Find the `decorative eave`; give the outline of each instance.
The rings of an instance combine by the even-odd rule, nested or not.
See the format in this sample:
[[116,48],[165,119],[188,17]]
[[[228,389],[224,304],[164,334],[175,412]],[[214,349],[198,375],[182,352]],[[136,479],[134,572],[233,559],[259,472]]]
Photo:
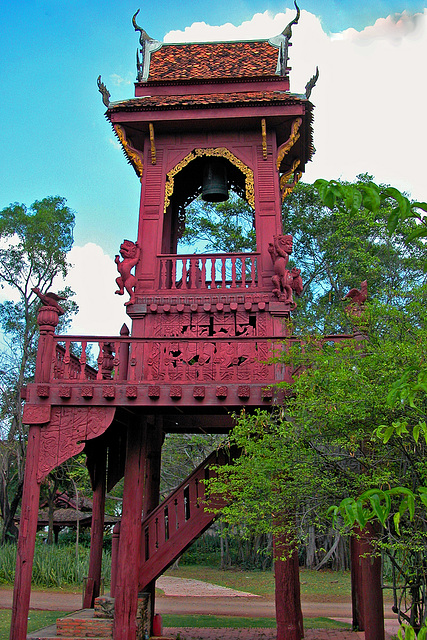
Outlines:
[[306,104],[306,100],[299,95],[284,92],[264,91],[255,91],[251,92],[235,92],[216,94],[212,93],[206,94],[197,94],[173,96],[145,96],[111,103],[106,115],[107,119],[114,113],[124,111],[166,111],[180,109],[230,108],[238,106],[269,106],[273,105]]

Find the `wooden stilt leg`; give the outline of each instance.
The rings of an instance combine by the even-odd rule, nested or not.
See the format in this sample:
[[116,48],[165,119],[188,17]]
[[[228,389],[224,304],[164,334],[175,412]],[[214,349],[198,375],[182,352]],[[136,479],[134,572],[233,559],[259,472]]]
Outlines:
[[10,635],[10,640],[26,640],[28,616],[31,590],[31,579],[34,554],[38,515],[40,491],[40,485],[37,481],[37,475],[40,447],[40,426],[34,425],[30,427],[27,448],[27,456],[22,501],[21,517],[19,531],[14,589]]
[[276,608],[277,636],[277,640],[300,640],[304,637],[303,626],[303,622],[300,597],[299,566],[297,553],[296,549],[291,547],[285,537],[279,539],[276,536],[274,543],[275,598]]
[[361,559],[360,557],[363,553],[360,548],[360,542],[359,538],[360,534],[360,530],[358,529],[354,531],[354,535],[350,537],[351,576],[352,611],[352,626],[355,631],[363,631],[365,628],[363,602],[361,564]]
[[[161,451],[163,442],[162,416],[154,418],[154,424],[148,427],[148,442],[146,480],[146,484],[144,492],[143,511],[144,518],[159,505],[160,491]],[[150,593],[151,625],[154,617],[155,607],[155,581],[152,581],[144,591]]]
[[110,596],[115,597],[116,578],[117,574],[118,557],[118,553],[120,533],[120,522],[117,522],[113,529],[112,542],[111,565],[111,573]]
[[384,640],[385,635],[384,624],[384,613],[383,594],[381,586],[381,557],[376,555],[372,555],[373,551],[372,541],[376,535],[372,525],[368,524],[362,532],[361,543],[361,554],[362,552],[361,565],[363,614],[365,629],[365,640]]
[[104,524],[105,506],[106,474],[106,447],[95,443],[91,443],[88,453],[88,466],[92,471],[91,475],[93,483],[93,501],[90,554],[88,578],[83,603],[83,608],[93,608],[95,598],[99,596],[100,591],[102,560],[102,551]]
[[121,524],[115,594],[115,615],[113,636],[115,640],[136,640],[136,620],[138,589],[138,578],[142,511],[146,456],[146,424],[145,419],[143,423],[129,425],[128,432],[124,484],[123,501],[123,510]]

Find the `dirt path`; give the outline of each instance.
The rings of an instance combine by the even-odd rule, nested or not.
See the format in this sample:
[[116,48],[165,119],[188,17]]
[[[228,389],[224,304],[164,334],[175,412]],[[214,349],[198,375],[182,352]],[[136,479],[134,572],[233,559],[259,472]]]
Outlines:
[[[161,614],[176,614],[254,617],[275,617],[274,597],[263,597],[196,580],[162,576],[155,585],[164,592],[156,598],[156,611]],[[189,640],[273,640],[275,636],[275,629],[227,629],[226,635],[223,629],[180,629],[181,637]],[[76,611],[82,607],[82,596],[80,592],[43,591],[33,590],[31,594],[30,608],[39,610]],[[324,617],[336,619],[351,623],[351,602],[315,602],[303,597],[302,604],[304,618]],[[326,631],[306,630],[306,640],[356,640],[364,637],[364,634],[331,630]],[[386,628],[388,634],[396,634],[398,627],[396,619],[387,604],[385,608]],[[11,588],[0,588],[0,608],[11,608],[13,592]],[[177,630],[170,630],[171,636],[176,637]]]

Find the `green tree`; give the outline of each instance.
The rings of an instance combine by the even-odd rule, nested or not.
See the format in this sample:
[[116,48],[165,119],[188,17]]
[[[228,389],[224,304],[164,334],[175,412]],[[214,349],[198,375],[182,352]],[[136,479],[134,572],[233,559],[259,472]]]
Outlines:
[[199,198],[192,202],[186,209],[186,215],[185,228],[181,243],[183,249],[195,245],[205,252],[219,252],[236,253],[256,250],[256,243],[255,230],[253,224],[253,211],[249,205],[235,194],[231,192],[228,200],[220,203],[208,203]]
[[[0,323],[4,336],[3,347],[0,354],[0,361],[4,374],[0,411],[2,442],[0,461],[0,504],[3,526],[0,542],[16,538],[17,532],[13,522],[22,492],[25,458],[26,431],[22,421],[22,403],[21,392],[27,381],[31,379],[34,373],[37,327],[36,323],[38,299],[31,288],[36,287],[44,293],[51,287],[56,276],[66,277],[69,266],[66,256],[73,243],[74,214],[66,205],[65,198],[49,197],[33,203],[30,207],[15,203],[0,211],[0,284],[10,295],[10,299],[0,304]],[[70,301],[64,306],[71,312],[76,309],[75,303]],[[69,314],[62,317],[62,326],[68,322]],[[72,295],[68,288],[65,293]]]
[[[342,298],[351,288],[359,286],[362,281],[367,280],[370,293],[379,301],[392,304],[398,303],[402,294],[423,281],[424,249],[422,243],[416,242],[409,245],[404,240],[415,227],[414,220],[400,220],[392,237],[388,227],[389,216],[392,210],[390,202],[384,197],[375,210],[370,209],[360,198],[359,206],[349,207],[344,201],[330,200],[331,209],[323,201],[316,186],[300,183],[283,203],[283,226],[286,232],[294,235],[293,263],[302,270],[304,290],[294,317],[295,330],[300,333],[313,329],[328,333],[350,330],[349,322],[343,311]],[[359,176],[360,180],[355,183],[335,183],[347,193],[352,193],[359,186],[368,188],[370,176]],[[388,187],[377,187],[379,193],[385,193]]]

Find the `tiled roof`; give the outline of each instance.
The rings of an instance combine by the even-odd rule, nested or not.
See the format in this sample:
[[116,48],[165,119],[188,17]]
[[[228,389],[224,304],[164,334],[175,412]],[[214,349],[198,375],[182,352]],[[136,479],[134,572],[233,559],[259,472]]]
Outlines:
[[151,96],[134,98],[119,102],[112,103],[108,110],[107,114],[117,111],[171,110],[169,109],[201,108],[212,107],[210,108],[229,107],[243,105],[258,104],[270,105],[279,104],[292,104],[306,102],[302,97],[283,92],[275,91],[253,91],[251,92],[241,92],[223,93],[201,94],[177,96]]
[[267,41],[253,41],[251,42],[238,42],[175,44],[163,44],[161,48],[151,54],[150,67],[148,81],[164,81],[198,79],[257,77],[274,76],[276,72],[279,50]]

